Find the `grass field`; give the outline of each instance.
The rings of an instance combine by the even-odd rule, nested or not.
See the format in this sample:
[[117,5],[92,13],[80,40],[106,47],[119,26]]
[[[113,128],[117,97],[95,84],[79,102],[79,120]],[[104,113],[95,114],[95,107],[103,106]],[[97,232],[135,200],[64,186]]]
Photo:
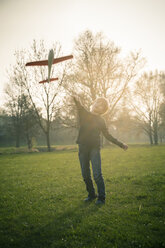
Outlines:
[[138,247],[143,248],[160,248],[165,247],[165,146],[150,147],[148,146],[133,146],[126,152],[117,147],[106,148],[102,150],[102,169],[106,187],[106,204],[101,207],[96,206],[94,202],[86,204],[82,201],[86,196],[85,186],[82,179],[78,160],[77,151],[58,151],[50,153],[12,154],[4,154],[0,155],[0,186],[1,190],[0,199],[0,247],[5,248],[13,247],[18,248],[32,248],[36,247],[41,248],[60,248],[64,247],[71,248],[85,247],[98,248],[134,248]]

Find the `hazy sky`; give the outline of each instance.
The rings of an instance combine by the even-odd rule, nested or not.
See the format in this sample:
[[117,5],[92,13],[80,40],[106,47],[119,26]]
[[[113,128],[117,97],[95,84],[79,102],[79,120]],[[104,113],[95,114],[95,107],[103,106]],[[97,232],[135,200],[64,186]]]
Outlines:
[[74,39],[78,37],[79,34],[87,29],[97,32],[102,31],[111,40],[121,47],[124,53],[133,50],[137,50],[141,49],[143,54],[148,60],[147,68],[152,70],[156,69],[165,71],[165,0],[0,0],[0,88],[0,103],[2,103],[3,88],[7,79],[6,70],[10,65],[14,64],[14,51],[17,49],[28,48],[34,39],[44,39],[49,46],[52,42],[58,41],[61,43],[63,50],[66,55],[71,53]]

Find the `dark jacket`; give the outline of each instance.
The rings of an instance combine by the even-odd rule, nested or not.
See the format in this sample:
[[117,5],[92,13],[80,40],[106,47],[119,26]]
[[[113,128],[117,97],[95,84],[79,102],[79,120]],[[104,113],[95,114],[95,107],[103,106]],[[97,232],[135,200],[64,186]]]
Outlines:
[[100,147],[100,136],[101,132],[102,132],[105,138],[109,141],[117,145],[122,148],[123,147],[123,143],[119,141],[110,134],[109,133],[104,120],[101,116],[97,115],[94,114],[86,110],[76,98],[74,98],[74,101],[77,107],[78,111],[80,128],[79,127],[79,132],[78,137],[76,143],[79,144],[83,144],[87,145],[91,147]]

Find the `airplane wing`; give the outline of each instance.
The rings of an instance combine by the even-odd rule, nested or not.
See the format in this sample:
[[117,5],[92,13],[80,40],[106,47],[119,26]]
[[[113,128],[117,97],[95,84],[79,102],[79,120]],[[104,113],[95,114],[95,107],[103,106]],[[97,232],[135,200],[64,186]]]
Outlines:
[[[30,62],[26,63],[26,66],[46,66],[47,65],[48,67],[48,60],[41,60],[43,61],[38,61]],[[53,60],[53,64],[59,63],[66,60],[74,58],[73,57],[73,55],[69,55],[67,56],[56,58]]]
[[[59,79],[57,78],[51,78],[50,77],[49,82],[54,81]],[[48,79],[44,80],[43,80],[39,82],[40,84],[48,82]]]

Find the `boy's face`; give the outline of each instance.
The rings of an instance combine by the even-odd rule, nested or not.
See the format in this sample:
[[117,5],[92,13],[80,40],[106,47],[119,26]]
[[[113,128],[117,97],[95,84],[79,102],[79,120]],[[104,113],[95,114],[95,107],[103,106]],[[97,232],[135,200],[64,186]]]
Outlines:
[[91,111],[94,113],[99,114],[103,114],[105,111],[103,104],[99,101],[98,101],[94,102],[94,103],[91,107]]

